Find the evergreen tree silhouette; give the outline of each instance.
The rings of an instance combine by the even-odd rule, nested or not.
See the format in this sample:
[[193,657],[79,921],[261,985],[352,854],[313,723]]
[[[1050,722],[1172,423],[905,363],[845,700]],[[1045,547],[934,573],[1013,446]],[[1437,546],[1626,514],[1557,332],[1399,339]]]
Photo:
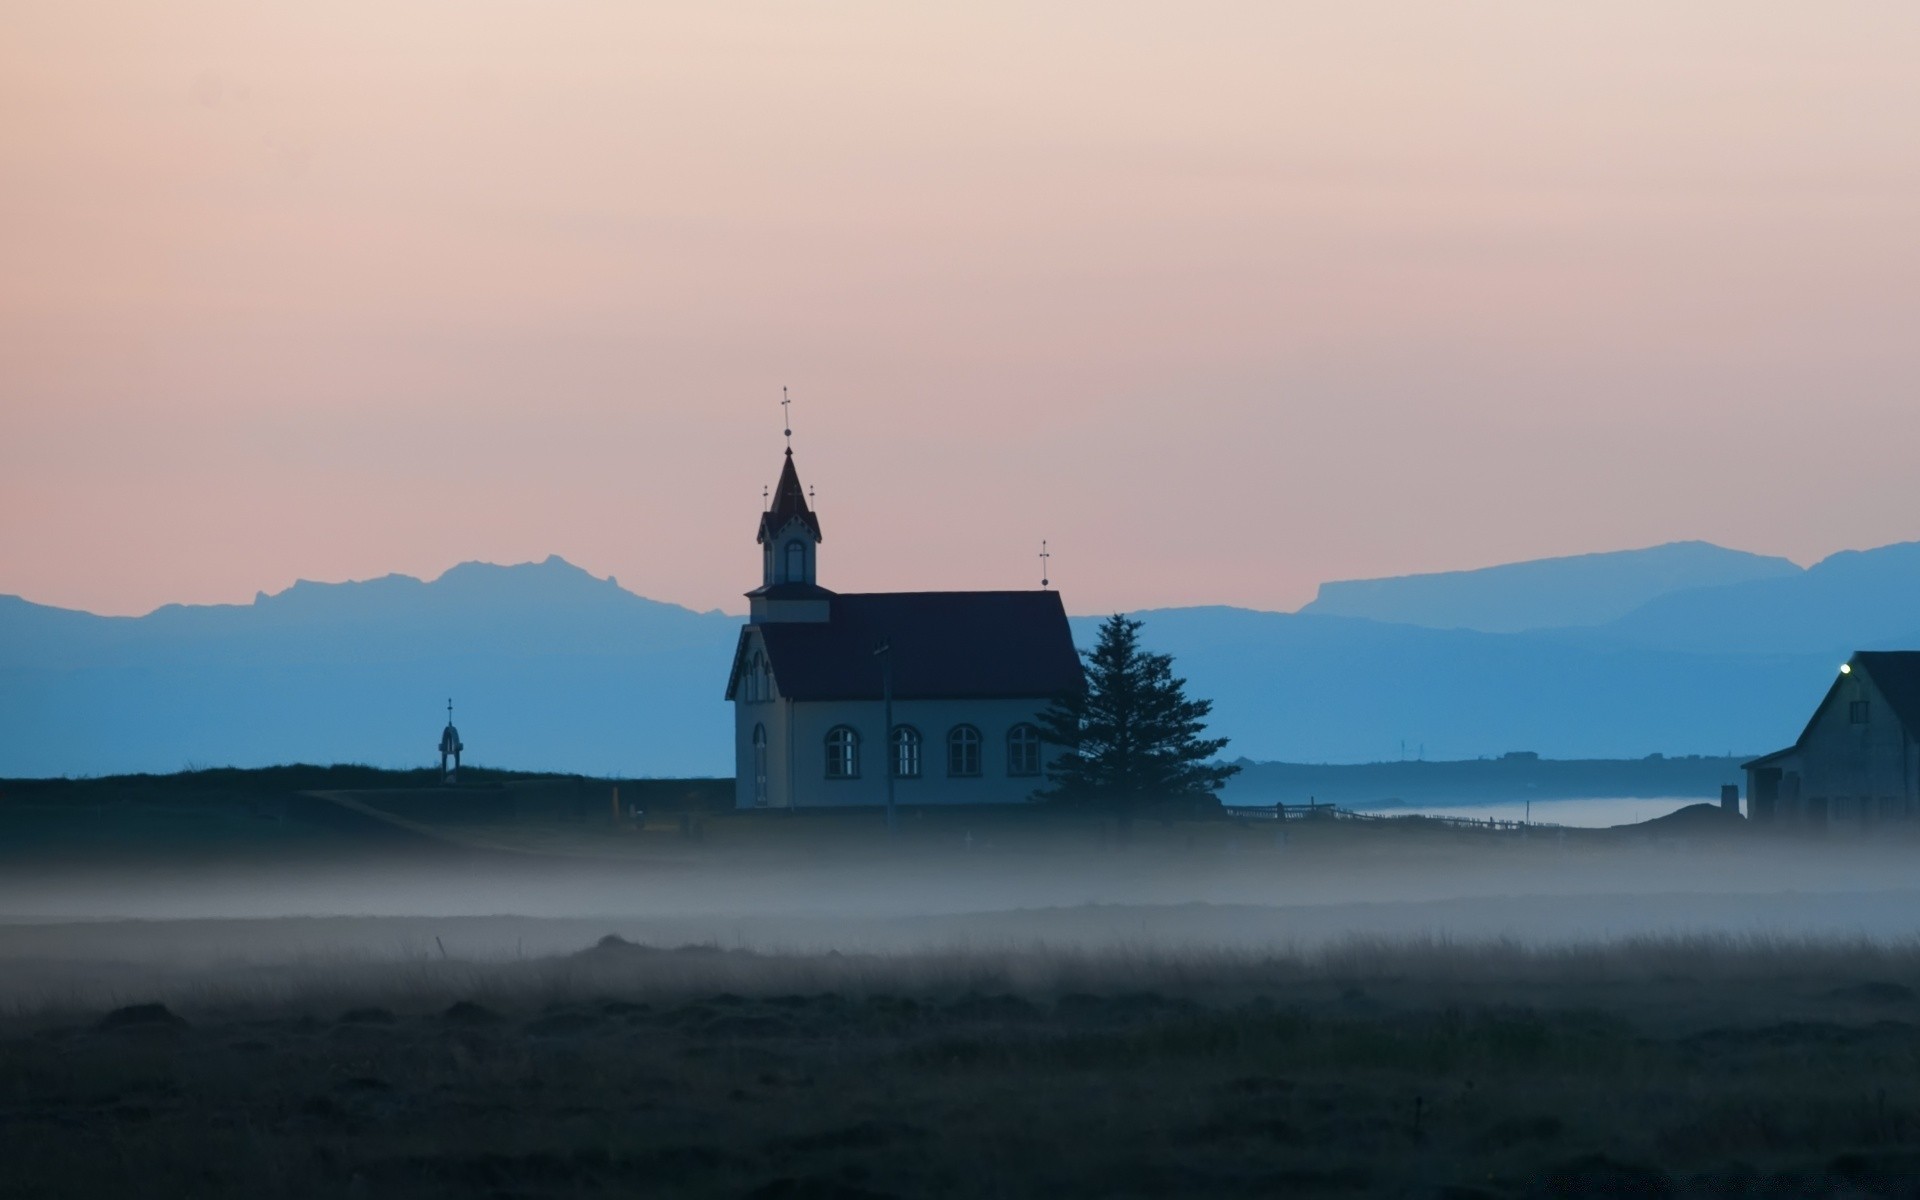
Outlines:
[[1143,623],[1116,613],[1101,625],[1097,646],[1081,653],[1086,665],[1087,691],[1058,699],[1039,718],[1045,742],[1065,749],[1046,766],[1049,787],[1038,794],[1040,799],[1062,804],[1106,809],[1125,822],[1142,806],[1214,804],[1216,790],[1240,768],[1212,761],[1229,739],[1202,737],[1212,701],[1188,699],[1185,680],[1173,674],[1171,656],[1141,650],[1138,633]]

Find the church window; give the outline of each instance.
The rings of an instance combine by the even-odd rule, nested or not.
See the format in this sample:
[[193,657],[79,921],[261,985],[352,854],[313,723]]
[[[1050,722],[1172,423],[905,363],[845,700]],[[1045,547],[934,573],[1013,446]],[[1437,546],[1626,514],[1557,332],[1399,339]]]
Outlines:
[[805,548],[803,543],[797,539],[786,542],[786,582],[797,583],[805,581]]
[[891,737],[891,770],[896,778],[919,778],[921,774],[921,754],[922,738],[918,730],[910,726],[900,725],[893,729]]
[[756,725],[752,741],[754,781],[754,802],[757,807],[765,807],[768,802],[768,738],[764,725]]
[[1849,709],[1849,718],[1851,724],[1867,724],[1869,719],[1869,706],[1867,700],[1855,700],[1850,702]]
[[845,725],[835,727],[826,735],[825,746],[826,755],[825,776],[829,779],[848,779],[857,778],[859,773],[859,738],[857,732]]
[[969,724],[953,727],[948,736],[948,775],[958,777],[977,776],[981,774],[981,736],[978,730]]
[[1041,739],[1038,729],[1032,725],[1023,723],[1014,726],[1008,733],[1008,774],[1012,776],[1037,776],[1041,774]]

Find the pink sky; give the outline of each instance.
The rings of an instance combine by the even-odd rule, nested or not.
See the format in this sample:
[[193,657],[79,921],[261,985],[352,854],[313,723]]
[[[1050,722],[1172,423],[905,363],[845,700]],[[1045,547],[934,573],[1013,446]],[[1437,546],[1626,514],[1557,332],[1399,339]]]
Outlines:
[[1909,3],[1462,3],[682,6],[618,3],[21,3],[0,12],[0,593],[117,614],[175,601],[239,601],[291,584],[560,555],[655,598],[733,610],[756,580],[755,517],[779,466],[780,385],[794,391],[797,457],[825,521],[822,582],[839,589],[1032,587],[1041,537],[1074,612],[1210,601],[1291,609],[1325,579],[1455,568],[1697,537],[1799,559],[1920,536],[1920,7]]

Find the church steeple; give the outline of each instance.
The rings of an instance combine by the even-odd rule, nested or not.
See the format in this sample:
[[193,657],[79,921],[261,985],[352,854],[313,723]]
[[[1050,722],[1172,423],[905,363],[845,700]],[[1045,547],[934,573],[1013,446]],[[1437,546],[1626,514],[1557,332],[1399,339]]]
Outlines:
[[757,539],[762,548],[763,564],[763,587],[797,584],[816,586],[816,548],[823,539],[819,519],[812,509],[797,472],[790,447],[769,505],[761,518]]
[[[823,539],[819,519],[812,509],[809,493],[801,484],[794,461],[790,415],[783,423],[787,445],[782,470],[761,518],[757,538],[762,551],[763,575],[761,586],[748,594],[752,620],[757,623],[787,621],[817,622],[828,620],[831,594],[816,583],[817,548]],[[783,387],[782,414],[790,413],[791,400]]]
[[788,449],[778,482],[773,491],[770,504],[761,521],[759,540],[764,544],[783,531],[788,524],[797,520],[806,525],[815,543],[821,540],[821,530],[817,515],[812,510],[798,476],[791,449]]

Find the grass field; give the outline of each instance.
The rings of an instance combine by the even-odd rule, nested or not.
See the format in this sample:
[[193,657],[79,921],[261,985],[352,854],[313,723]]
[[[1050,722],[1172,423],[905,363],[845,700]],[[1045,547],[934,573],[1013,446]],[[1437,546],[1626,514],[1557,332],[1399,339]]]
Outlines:
[[[617,820],[603,781],[497,781],[449,795],[408,780],[377,793],[353,776],[267,781],[243,776],[0,791],[0,1196],[1005,1197],[1106,1196],[1912,1196],[1920,1193],[1920,909],[1906,840],[1765,838],[1734,824],[1699,834],[1492,834],[1421,824],[1141,822],[1125,837],[1109,822],[1042,812],[914,811],[890,839],[874,814],[737,815],[686,802],[698,789],[656,780],[644,822]],[[294,785],[383,802],[385,816],[297,798]]]
[[1919,946],[1706,939],[1531,949],[1501,944],[1345,942],[1308,955],[955,950],[887,955],[768,955],[706,947],[655,949],[616,939],[572,954],[479,962],[422,953],[321,963],[209,964],[169,982],[163,1007],[19,1008],[0,1027],[0,1154],[12,1196],[953,1196],[1340,1195],[1425,1196],[1910,1195],[1920,1169]]

